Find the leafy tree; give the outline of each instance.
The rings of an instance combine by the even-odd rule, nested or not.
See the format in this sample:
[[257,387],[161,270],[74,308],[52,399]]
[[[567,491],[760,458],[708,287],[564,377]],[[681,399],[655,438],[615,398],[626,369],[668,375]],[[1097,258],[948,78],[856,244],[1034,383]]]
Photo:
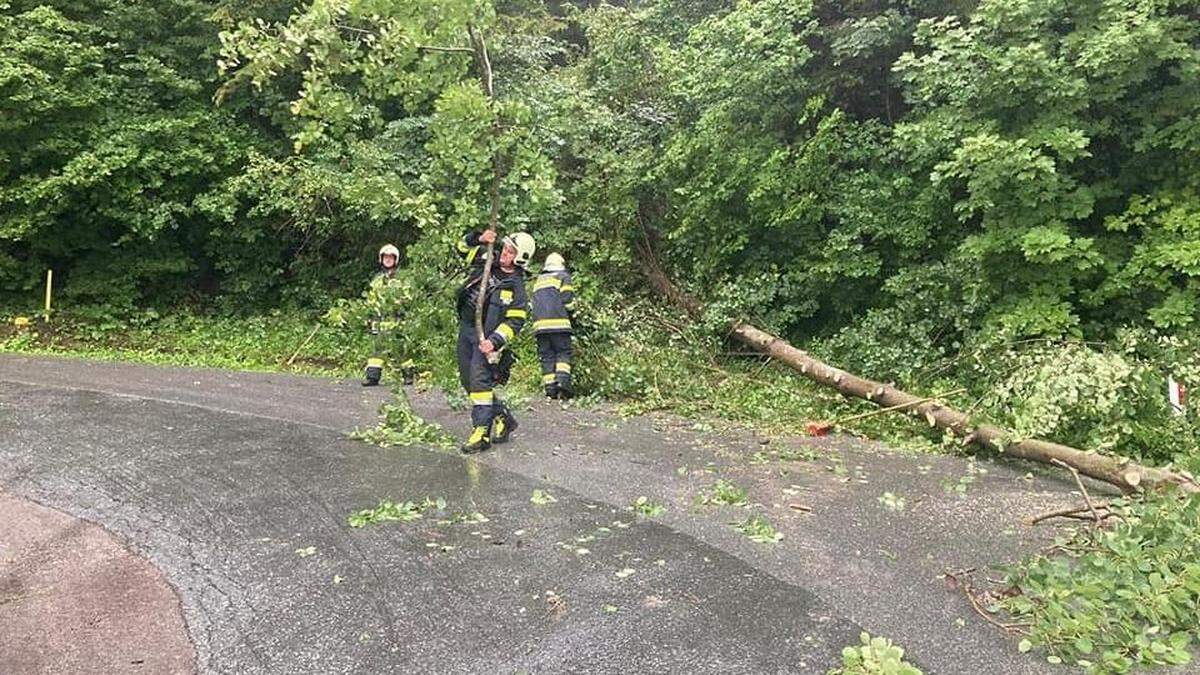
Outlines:
[[213,182],[234,171],[254,139],[230,115],[214,114],[204,98],[205,78],[197,63],[205,63],[208,45],[189,38],[199,30],[210,4],[188,0],[164,1],[133,7],[126,3],[99,0],[87,3],[8,3],[0,14],[0,118],[0,206],[7,214],[0,226],[0,292],[31,288],[47,266],[66,272],[66,292],[74,298],[128,305],[144,293],[161,298],[181,294],[188,286],[180,277],[205,265],[191,254],[207,230],[195,204]]
[[[963,276],[963,294],[985,298],[984,330],[994,336],[1085,334],[1124,321],[1153,320],[1162,325],[1178,324],[1195,301],[1194,273],[1187,252],[1196,234],[1173,219],[1190,208],[1197,136],[1192,133],[1200,103],[1195,85],[1197,26],[1179,2],[1122,0],[1082,3],[1048,0],[1024,0],[1017,2],[983,1],[967,22],[952,16],[922,21],[916,37],[920,51],[905,54],[896,64],[915,112],[895,129],[897,142],[914,177],[928,176],[925,189],[950,197],[936,221],[959,241],[951,256]],[[1162,240],[1179,245],[1180,254],[1164,257],[1153,252]],[[1143,314],[1147,299],[1158,303]]]

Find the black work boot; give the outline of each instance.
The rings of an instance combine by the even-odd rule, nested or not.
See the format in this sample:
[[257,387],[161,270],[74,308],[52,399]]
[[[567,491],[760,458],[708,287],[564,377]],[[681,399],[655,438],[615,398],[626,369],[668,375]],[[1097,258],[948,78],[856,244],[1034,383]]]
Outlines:
[[460,449],[461,454],[476,454],[490,449],[491,445],[488,435],[488,429],[485,427],[475,427],[471,435],[466,442]]
[[506,405],[502,410],[494,419],[492,425],[491,441],[496,444],[502,444],[508,442],[512,433],[518,428],[518,422]]
[[570,400],[573,396],[573,392],[569,385],[560,384],[556,386],[557,392],[556,398],[563,401]]
[[376,366],[368,365],[365,371],[364,378],[362,382],[362,386],[377,386],[380,382],[382,374],[382,366]]
[[549,399],[558,399],[558,386],[555,382],[555,384],[547,384],[545,387],[545,396]]
[[416,373],[416,367],[411,362],[407,362],[402,365],[402,371],[403,385],[410,386],[414,384]]

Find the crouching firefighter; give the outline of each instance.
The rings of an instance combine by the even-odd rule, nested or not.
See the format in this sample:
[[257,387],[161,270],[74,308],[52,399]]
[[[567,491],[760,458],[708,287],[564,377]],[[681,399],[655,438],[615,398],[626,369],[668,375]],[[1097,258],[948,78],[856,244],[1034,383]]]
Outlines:
[[[488,245],[496,241],[495,231],[488,231],[467,233],[458,243],[458,249],[469,264],[468,278],[458,292],[457,305],[459,324],[457,355],[460,380],[472,403],[472,433],[460,450],[467,454],[488,450],[492,443],[505,443],[517,426],[517,421],[511,410],[496,396],[495,386],[506,384],[513,362],[511,344],[527,320],[527,299],[523,273],[535,251],[534,238],[526,233],[517,233],[503,238],[498,258],[492,268],[487,289],[481,288]],[[474,313],[482,295],[484,304],[482,341],[477,331]]]
[[[397,247],[391,244],[386,244],[380,249],[377,257],[378,271],[372,279],[367,294],[367,301],[372,310],[369,326],[372,342],[372,354],[367,360],[362,386],[377,386],[382,378],[385,348],[385,336],[399,323],[396,308],[387,306],[393,301],[387,292],[387,288],[396,277],[400,252]],[[404,384],[409,385],[413,383],[415,372],[415,364],[410,360],[406,360],[401,366]]]
[[535,335],[543,376],[542,380],[547,398],[568,400],[572,395],[571,371],[572,349],[572,319],[574,308],[574,289],[571,276],[561,255],[552,252],[546,259],[542,272],[535,281],[532,292],[533,331]]

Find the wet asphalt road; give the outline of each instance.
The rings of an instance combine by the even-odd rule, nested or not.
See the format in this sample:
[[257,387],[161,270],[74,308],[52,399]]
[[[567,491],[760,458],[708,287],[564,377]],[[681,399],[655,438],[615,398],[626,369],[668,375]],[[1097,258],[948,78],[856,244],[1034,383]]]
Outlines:
[[[947,587],[940,572],[1009,561],[1045,542],[1048,533],[1021,526],[1019,518],[1070,501],[1069,487],[1055,477],[1025,475],[1029,467],[993,465],[980,474],[956,457],[898,457],[848,438],[793,442],[820,455],[810,462],[757,461],[752,453],[773,449],[751,435],[697,433],[671,418],[634,418],[537,403],[522,413],[523,425],[514,443],[475,459],[411,448],[384,450],[345,439],[344,429],[367,422],[386,391],[315,378],[178,369],[0,355],[0,490],[102,525],[156,565],[178,592],[201,672],[333,673],[338,672],[825,672],[863,629],[894,638],[927,673],[1045,673],[1041,659],[1016,653],[1013,640],[975,618],[960,592]],[[448,507],[416,521],[351,529],[346,516],[381,500],[422,499],[444,497]],[[756,509],[693,506],[693,499],[719,476],[749,488]],[[729,525],[753,512],[767,514],[786,537],[776,546],[752,543]],[[466,422],[436,394],[415,396],[418,411],[460,434]],[[667,504],[666,515],[640,519],[625,507],[642,494]],[[886,490],[907,496],[903,513],[881,508],[877,498]],[[971,474],[973,494],[949,495],[943,486]],[[529,499],[534,490],[549,491],[558,501],[538,506]],[[479,513],[483,523],[456,518]]]

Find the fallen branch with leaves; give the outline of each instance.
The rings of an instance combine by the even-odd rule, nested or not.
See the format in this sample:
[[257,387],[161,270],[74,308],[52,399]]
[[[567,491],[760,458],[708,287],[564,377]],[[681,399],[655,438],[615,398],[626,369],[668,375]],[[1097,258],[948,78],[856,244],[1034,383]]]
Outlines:
[[[1000,452],[1009,456],[1059,466],[1066,466],[1082,474],[1112,484],[1127,493],[1158,489],[1172,484],[1189,493],[1200,493],[1200,483],[1190,473],[1170,471],[1038,439],[1022,439],[997,426],[975,423],[968,414],[950,408],[935,400],[926,400],[890,385],[858,376],[820,361],[782,339],[745,322],[733,321],[729,328],[731,337],[784,364],[815,383],[832,388],[846,396],[862,399],[883,407],[901,408],[935,428],[940,428],[958,437],[963,446],[973,444]],[[659,266],[645,229],[637,247],[644,274],[656,292],[698,320],[704,315],[703,307],[699,300],[680,289]]]

